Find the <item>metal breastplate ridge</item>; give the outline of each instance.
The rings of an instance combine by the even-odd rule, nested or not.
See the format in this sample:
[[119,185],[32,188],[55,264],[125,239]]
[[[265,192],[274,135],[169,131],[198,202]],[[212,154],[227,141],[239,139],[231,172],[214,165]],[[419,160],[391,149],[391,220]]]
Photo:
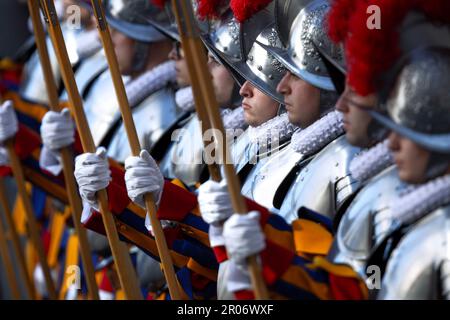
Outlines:
[[450,276],[448,258],[448,225],[450,217],[450,206],[444,206],[430,213],[416,223],[402,239],[390,257],[384,277],[381,285],[381,289],[378,295],[377,299],[416,300],[440,299],[448,298],[449,288],[449,280]]
[[335,213],[339,207],[358,187],[357,183],[349,176],[349,166],[350,162],[360,149],[352,146],[347,142],[345,136],[341,136],[333,141],[320,151],[316,155],[304,168],[299,171],[294,183],[291,186],[284,200],[279,213],[282,216],[289,222],[297,219],[297,212],[299,208],[304,207],[322,214],[333,220]]
[[380,173],[368,181],[365,186],[361,189],[344,214],[339,224],[336,236],[329,254],[328,259],[334,263],[341,264],[348,264],[363,278],[367,278],[366,265],[373,247],[378,243],[375,231],[376,225],[375,221],[376,213],[390,211],[390,204],[392,200],[399,196],[400,192],[405,186],[399,179],[395,167],[391,166]]

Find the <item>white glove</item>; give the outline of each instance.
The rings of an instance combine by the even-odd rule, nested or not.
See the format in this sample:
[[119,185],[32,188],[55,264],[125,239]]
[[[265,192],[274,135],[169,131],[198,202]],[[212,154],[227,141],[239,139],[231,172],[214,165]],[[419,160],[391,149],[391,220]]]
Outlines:
[[223,235],[223,226],[216,226],[212,224],[210,225],[209,226],[209,232],[208,230],[210,244],[212,248],[213,247],[223,246],[225,245],[225,241]]
[[75,162],[75,172],[74,172],[79,188],[79,192],[82,199],[94,208],[97,206],[96,196],[96,192],[106,188],[111,180],[111,173],[106,155],[106,149],[100,146],[95,153],[85,153],[76,157]]
[[7,100],[0,107],[0,142],[3,142],[13,137],[17,133],[18,129],[18,122],[16,114],[13,105],[12,101]]
[[238,264],[243,264],[247,258],[262,251],[265,247],[265,238],[260,225],[260,214],[256,211],[252,211],[245,215],[234,214],[225,222],[224,226],[223,235],[227,252],[230,258]]
[[48,148],[44,145],[41,150],[40,154],[39,163],[41,169],[45,170],[51,173],[55,176],[58,176],[61,172],[63,167],[62,166],[62,160],[59,152]]
[[60,113],[58,112],[50,111],[46,113],[42,120],[41,130],[40,128],[42,140],[44,146],[51,150],[58,150],[64,147],[71,145],[75,140],[74,135],[75,131],[74,124],[71,118],[70,111],[65,107]]
[[230,292],[235,292],[243,290],[252,290],[251,281],[247,266],[243,267],[237,264],[233,261],[229,261],[228,265],[226,267],[228,268],[227,273],[227,287]]
[[209,224],[220,225],[218,224],[228,219],[233,213],[233,211],[229,194],[227,188],[226,180],[224,178],[220,183],[210,180],[201,185],[198,190],[198,200],[200,211],[204,220]]
[[5,166],[9,165],[9,158],[7,150],[4,147],[0,146],[0,166]]
[[128,157],[125,161],[125,179],[128,195],[130,199],[141,207],[145,208],[145,204],[143,194],[150,193],[152,194],[157,207],[158,206],[161,198],[164,185],[164,179],[157,164],[146,150],[142,150],[139,157]]

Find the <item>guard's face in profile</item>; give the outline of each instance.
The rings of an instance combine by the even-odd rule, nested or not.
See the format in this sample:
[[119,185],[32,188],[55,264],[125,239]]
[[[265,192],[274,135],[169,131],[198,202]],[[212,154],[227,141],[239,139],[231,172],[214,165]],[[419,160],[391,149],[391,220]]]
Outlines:
[[279,104],[269,96],[264,93],[258,89],[247,80],[242,87],[240,93],[243,98],[242,104],[244,111],[244,115],[246,123],[251,126],[255,127],[260,125],[273,118],[277,115],[278,109]]
[[369,113],[364,110],[372,109],[376,106],[377,100],[376,95],[360,96],[347,84],[345,90],[340,97],[336,105],[336,109],[342,113],[344,118],[344,128],[346,132],[346,137],[350,144],[361,147],[368,147],[370,144],[370,140],[368,132],[370,123],[371,123],[372,119]]
[[118,62],[121,74],[124,75],[129,75],[132,71],[133,58],[135,54],[135,40],[128,37],[124,34],[118,31],[111,27],[111,33],[112,41],[114,45],[115,52]]
[[430,152],[407,138],[403,137],[397,133],[392,132],[389,137],[389,147],[393,153],[398,172],[400,179],[408,183],[412,183],[414,184],[426,182],[426,174],[431,155]]
[[307,127],[320,118],[320,90],[294,75],[290,72],[287,72],[280,82],[276,90],[283,95],[286,108],[290,122],[303,128]]

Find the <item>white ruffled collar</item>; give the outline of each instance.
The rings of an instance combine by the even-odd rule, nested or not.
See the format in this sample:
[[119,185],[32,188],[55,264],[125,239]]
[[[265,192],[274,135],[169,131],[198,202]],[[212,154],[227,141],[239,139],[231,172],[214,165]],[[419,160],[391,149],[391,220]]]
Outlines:
[[294,133],[297,129],[299,128],[289,122],[288,115],[285,113],[269,120],[257,127],[249,127],[248,131],[248,135],[251,143],[258,146],[261,150],[262,149],[269,146],[269,145],[273,148],[291,139]]
[[397,224],[404,223],[408,224],[445,205],[450,204],[450,175],[446,175],[435,179],[429,182],[419,186],[412,186],[400,197],[394,200],[391,205],[391,210],[389,211],[392,215],[393,219]]
[[233,109],[231,108],[225,108],[221,109],[221,116],[223,120],[224,128],[225,130],[236,129],[244,129],[247,127],[247,123],[245,122],[244,111],[242,107],[242,106]]
[[175,61],[167,61],[146,72],[135,79],[130,81],[126,85],[126,91],[130,106],[133,107],[140,103],[147,97],[154,92],[163,88],[169,83],[175,82],[176,78]]
[[190,86],[188,87],[180,88],[175,94],[175,100],[178,107],[182,110],[187,112],[191,112],[195,110],[195,104],[193,96],[192,88]]
[[388,167],[394,164],[392,154],[388,147],[388,141],[387,139],[375,146],[363,152],[357,156],[351,161],[350,166],[350,172],[352,176],[355,180],[360,182],[364,182],[370,179]]
[[344,133],[343,124],[343,117],[341,113],[337,111],[332,111],[327,114],[308,127],[299,131],[294,133],[291,140],[291,148],[295,151],[302,154],[305,157],[315,154],[331,142]]

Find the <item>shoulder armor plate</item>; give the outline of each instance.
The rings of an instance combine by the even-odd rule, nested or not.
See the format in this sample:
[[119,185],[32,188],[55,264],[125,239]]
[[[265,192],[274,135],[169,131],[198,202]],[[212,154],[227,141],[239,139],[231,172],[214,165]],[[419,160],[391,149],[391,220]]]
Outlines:
[[371,179],[358,193],[343,216],[338,227],[336,237],[329,255],[329,259],[335,263],[351,265],[362,277],[366,277],[366,263],[375,244],[374,223],[374,217],[377,212],[386,212],[389,208],[390,201],[398,196],[400,187],[404,185],[399,179],[395,167],[392,166]]
[[[36,50],[24,67],[23,79],[20,90],[20,95],[27,100],[38,103],[48,105],[49,101],[43,73],[38,52]],[[79,58],[77,50],[77,35],[82,31],[71,28],[64,24],[63,23],[62,29],[70,61],[72,66],[79,62]],[[46,40],[50,62],[57,87],[62,83],[60,70],[57,58],[51,41],[48,36]]]
[[351,146],[347,141],[345,136],[341,136],[332,142],[317,154],[299,173],[294,183],[292,184],[280,209],[280,215],[289,221],[297,219],[297,212],[300,207],[306,207],[333,219],[336,212],[341,203],[338,201],[343,201],[357,190],[358,184],[350,178],[349,165],[351,161],[361,149]]
[[[152,147],[158,140],[162,136],[165,131],[173,125],[181,114],[181,111],[177,108],[174,96],[173,90],[167,87],[153,93],[141,103],[132,109],[133,117],[140,142],[142,148],[150,151]],[[120,162],[124,162],[131,153],[125,128],[122,123],[113,135],[111,140],[107,148],[109,156]]]
[[280,184],[297,162],[301,160],[302,156],[287,145],[279,151],[267,157],[260,160],[252,169],[248,175],[242,187],[242,194],[247,197],[268,208],[273,210],[273,202],[274,196]]
[[201,174],[205,166],[203,159],[203,140],[200,129],[200,124],[196,115],[192,115],[184,126],[180,129],[174,132],[172,143],[167,153],[160,164],[161,171],[166,178],[172,179],[176,178],[180,180],[189,187],[192,187],[200,181]]
[[389,260],[378,297],[379,299],[396,300],[404,300],[402,299],[415,300],[442,299],[442,294],[441,289],[445,289],[440,282],[444,280],[448,279],[448,274],[443,277],[442,272],[449,271],[442,268],[447,260],[446,231],[446,224],[450,216],[450,205],[434,211],[418,222],[403,238],[393,252]]

